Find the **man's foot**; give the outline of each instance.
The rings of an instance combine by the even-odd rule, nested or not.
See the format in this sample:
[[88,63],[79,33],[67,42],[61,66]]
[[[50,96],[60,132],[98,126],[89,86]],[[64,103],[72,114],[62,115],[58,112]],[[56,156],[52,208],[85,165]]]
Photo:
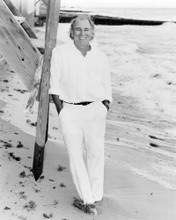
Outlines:
[[103,202],[103,199],[99,200],[96,200],[95,203],[97,204],[98,202],[98,204]]
[[95,205],[93,204],[84,204],[82,200],[75,198],[73,204],[74,206],[88,214],[93,215],[97,215],[97,210]]

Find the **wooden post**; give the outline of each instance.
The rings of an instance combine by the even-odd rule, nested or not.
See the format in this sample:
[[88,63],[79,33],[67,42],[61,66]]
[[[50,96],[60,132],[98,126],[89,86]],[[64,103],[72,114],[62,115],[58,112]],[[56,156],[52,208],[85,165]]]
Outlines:
[[48,94],[50,75],[50,63],[51,59],[52,51],[56,44],[57,30],[59,18],[60,6],[60,0],[48,0],[47,11],[46,31],[45,38],[45,51],[42,70],[42,76],[40,88],[41,93],[40,96],[38,112],[37,125],[36,132],[36,136],[34,149],[33,166],[32,170],[34,175],[36,182],[42,173],[43,169],[44,152],[45,144],[47,140],[48,136],[48,132],[49,100],[49,94]]

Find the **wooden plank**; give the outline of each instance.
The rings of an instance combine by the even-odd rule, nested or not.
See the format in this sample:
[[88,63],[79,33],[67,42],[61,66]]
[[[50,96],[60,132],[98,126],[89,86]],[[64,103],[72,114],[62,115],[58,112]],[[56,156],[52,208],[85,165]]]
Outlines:
[[24,83],[29,90],[30,90],[33,79],[34,74],[37,67],[39,57],[40,53],[37,48],[34,47],[31,42],[30,39],[19,23],[18,23],[9,9],[3,0],[0,0],[0,51],[3,55],[9,64],[16,73],[18,73]]
[[11,0],[13,4],[22,15],[23,16],[25,17],[28,24],[32,29],[34,25],[34,18],[35,4],[35,0]]
[[56,44],[57,32],[58,23],[60,8],[60,0],[50,0],[48,1],[47,10],[47,21],[46,25],[45,44],[45,52],[43,60],[42,75],[40,90],[41,91],[40,96],[39,104],[37,121],[36,136],[34,150],[33,165],[32,169],[34,176],[35,180],[37,181],[43,171],[44,151],[46,141],[47,141],[48,136],[48,132],[49,100],[49,94],[48,94],[50,75],[50,63],[51,59],[52,51]]
[[27,22],[32,29],[34,25],[34,16],[35,4],[34,0],[21,0],[21,14],[25,17]]
[[[12,0],[4,0],[4,1],[14,16],[17,16],[22,17],[22,15],[14,5],[11,1]],[[38,39],[37,38],[37,37],[33,31],[32,30],[28,23],[25,21],[21,23],[21,25],[26,32],[30,38]]]
[[[20,24],[27,34],[31,39],[32,45],[34,45],[34,47],[38,48],[38,49],[42,55],[43,53],[44,55],[44,42],[38,39],[36,35],[26,21],[25,21],[21,23]],[[13,4],[11,1],[12,0],[4,0],[4,1],[16,19],[16,17],[21,17],[22,15]]]

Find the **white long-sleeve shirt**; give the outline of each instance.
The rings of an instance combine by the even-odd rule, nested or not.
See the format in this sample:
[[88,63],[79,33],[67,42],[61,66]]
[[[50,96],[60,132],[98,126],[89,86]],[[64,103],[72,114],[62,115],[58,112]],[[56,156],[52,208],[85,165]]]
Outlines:
[[85,57],[81,53],[75,46],[73,43],[66,44],[57,46],[53,49],[51,61],[51,67],[50,71],[51,73],[49,94],[54,94],[59,95],[60,99],[67,102],[76,103],[84,101],[101,101],[106,99],[112,102],[112,93],[111,84],[109,63],[106,55],[97,48],[92,47]]

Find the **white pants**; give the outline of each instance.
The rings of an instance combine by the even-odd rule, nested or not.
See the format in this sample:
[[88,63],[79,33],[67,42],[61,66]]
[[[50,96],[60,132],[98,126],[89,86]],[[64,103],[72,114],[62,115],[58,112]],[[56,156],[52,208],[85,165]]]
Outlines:
[[[70,163],[70,168],[74,183],[76,187],[78,194],[85,204],[93,203],[96,201],[100,201],[103,197],[104,175],[104,141],[106,122],[107,109],[100,100],[92,103],[85,106],[79,105],[75,105],[64,103],[64,107],[61,111],[59,116],[65,144],[66,148],[68,152]],[[85,164],[83,156],[83,142],[86,150],[86,164]]]

